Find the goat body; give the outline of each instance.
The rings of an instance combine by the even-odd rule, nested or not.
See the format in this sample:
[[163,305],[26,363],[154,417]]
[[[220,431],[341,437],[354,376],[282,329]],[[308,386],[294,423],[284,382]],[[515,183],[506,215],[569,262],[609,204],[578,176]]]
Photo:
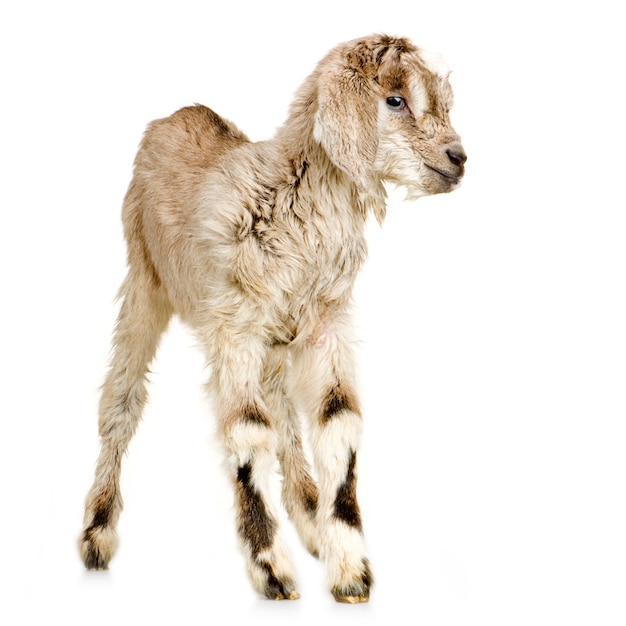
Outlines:
[[[286,122],[271,141],[253,143],[232,124],[204,106],[187,107],[149,126],[136,157],[133,177],[122,208],[130,269],[120,291],[122,304],[114,336],[112,362],[101,396],[99,424],[102,446],[93,487],[88,495],[80,550],[89,569],[106,569],[116,547],[116,525],[122,506],[119,481],[122,457],[139,421],[146,398],[146,373],[171,316],[176,314],[194,331],[212,369],[210,388],[236,496],[238,530],[253,586],[266,598],[298,598],[292,566],[282,541],[267,482],[277,457],[283,477],[282,496],[286,508],[308,550],[325,561],[329,588],[338,601],[361,602],[369,598],[372,576],[364,547],[361,517],[356,496],[356,461],[362,422],[356,389],[349,305],[355,278],[366,256],[364,224],[371,211],[381,223],[385,212],[384,180],[406,187],[410,197],[452,191],[461,179],[466,157],[448,116],[453,99],[446,74],[409,41],[380,34],[339,45],[324,58],[299,91]],[[300,416],[308,418],[314,471],[303,450]]]

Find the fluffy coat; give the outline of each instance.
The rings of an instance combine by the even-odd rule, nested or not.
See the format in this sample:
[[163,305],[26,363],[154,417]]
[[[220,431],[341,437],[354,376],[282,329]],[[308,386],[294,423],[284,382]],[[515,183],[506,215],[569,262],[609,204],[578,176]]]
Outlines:
[[[137,426],[146,400],[146,373],[171,316],[176,314],[191,328],[205,352],[212,374],[209,384],[236,496],[238,530],[253,586],[267,598],[298,598],[292,565],[282,542],[275,511],[269,496],[269,476],[277,457],[283,477],[282,500],[306,547],[325,562],[329,589],[337,600],[354,603],[368,600],[373,579],[364,546],[361,517],[356,496],[356,465],[362,422],[356,388],[349,305],[355,278],[366,257],[365,222],[371,212],[381,223],[385,213],[385,180],[406,187],[409,197],[452,191],[462,177],[466,156],[448,117],[453,98],[446,73],[407,39],[376,35],[343,44],[329,52],[299,90],[286,122],[272,140],[252,144],[235,126],[204,106],[188,107],[149,125],[135,159],[134,174],[122,208],[128,251],[128,274],[120,290],[122,304],[114,337],[112,363],[101,394],[99,426],[102,444],[94,485],[88,495],[80,551],[88,569],[106,569],[116,547],[116,525],[122,506],[119,482],[122,457]],[[305,456],[301,436],[301,415],[308,420],[314,469]]]

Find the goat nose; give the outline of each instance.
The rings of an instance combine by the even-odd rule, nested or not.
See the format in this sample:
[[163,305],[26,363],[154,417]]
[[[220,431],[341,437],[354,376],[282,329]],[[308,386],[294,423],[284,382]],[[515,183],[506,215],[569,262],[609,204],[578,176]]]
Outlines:
[[449,144],[445,151],[451,163],[457,167],[462,168],[467,160],[467,156],[460,142],[454,142]]

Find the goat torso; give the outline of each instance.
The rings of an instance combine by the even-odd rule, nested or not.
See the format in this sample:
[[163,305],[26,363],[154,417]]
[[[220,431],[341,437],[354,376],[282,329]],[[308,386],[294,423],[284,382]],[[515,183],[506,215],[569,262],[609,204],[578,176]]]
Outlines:
[[[168,127],[166,146],[161,140],[153,149],[159,152],[158,164],[138,159],[134,183],[141,186],[142,175],[150,185],[150,197],[141,197],[141,219],[144,239],[153,265],[179,315],[193,327],[231,325],[265,335],[269,341],[288,342],[314,334],[321,323],[327,324],[346,309],[357,273],[365,258],[364,216],[353,208],[352,185],[321,153],[291,155],[277,140],[251,143],[232,126],[225,138],[214,130],[190,133],[188,119],[185,131],[177,135]],[[155,144],[155,133],[149,129],[143,144]],[[170,126],[177,121],[175,116],[166,120]]]

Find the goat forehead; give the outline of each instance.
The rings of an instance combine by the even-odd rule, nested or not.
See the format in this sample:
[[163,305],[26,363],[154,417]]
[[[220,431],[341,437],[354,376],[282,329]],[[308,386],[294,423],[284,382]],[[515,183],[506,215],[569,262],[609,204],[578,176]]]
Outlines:
[[434,113],[439,113],[449,110],[453,103],[453,95],[448,80],[449,71],[446,66],[440,66],[440,72],[446,73],[434,73],[432,66],[427,66],[420,55],[419,62],[414,65],[414,72],[412,73],[409,85],[410,92],[414,107],[423,111],[430,111]]
[[429,59],[423,58],[421,50],[401,53],[395,50],[381,60],[377,74],[377,80],[383,87],[395,89],[407,88],[417,77],[426,82],[437,82],[448,77],[449,72],[443,64],[437,66]]
[[397,95],[406,98],[415,112],[437,111],[445,99],[445,94],[442,88],[446,80],[434,75],[429,69],[425,68],[421,60],[412,62],[388,68],[381,76],[379,82],[383,95]]

